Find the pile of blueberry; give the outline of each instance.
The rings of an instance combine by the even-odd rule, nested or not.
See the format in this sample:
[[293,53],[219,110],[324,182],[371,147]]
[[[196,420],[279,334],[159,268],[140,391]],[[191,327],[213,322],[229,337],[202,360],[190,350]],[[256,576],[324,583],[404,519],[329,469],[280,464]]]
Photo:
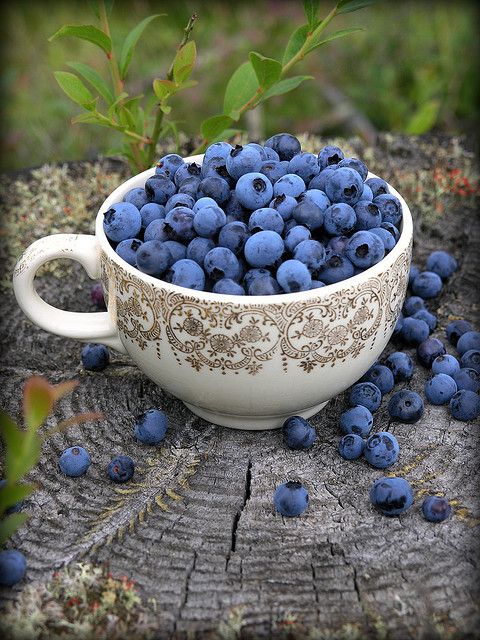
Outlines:
[[310,290],[344,280],[378,263],[398,242],[402,217],[401,202],[389,192],[388,184],[380,178],[367,179],[368,169],[362,161],[345,155],[337,146],[326,146],[316,155],[301,151],[300,141],[292,135],[283,132],[268,139],[263,146],[253,143],[233,147],[225,142],[214,143],[206,150],[202,165],[187,163],[177,154],[167,154],[157,163],[155,175],[147,179],[144,186],[130,190],[121,202],[114,204],[104,214],[103,226],[106,236],[121,258],[142,272],[182,287],[232,295],[269,295]]

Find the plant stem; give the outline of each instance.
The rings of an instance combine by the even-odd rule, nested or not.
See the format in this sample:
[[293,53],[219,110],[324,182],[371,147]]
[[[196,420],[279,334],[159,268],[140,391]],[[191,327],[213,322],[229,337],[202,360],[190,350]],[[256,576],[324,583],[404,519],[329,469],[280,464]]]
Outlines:
[[[112,45],[112,51],[107,55],[114,91],[117,97],[123,90],[124,84],[121,78],[114,50]],[[110,31],[106,9],[104,1],[100,0],[99,3],[99,12],[101,25],[104,32],[111,39]]]
[[[162,126],[163,117],[164,113],[158,104],[154,126],[148,151],[147,162],[148,168],[152,165],[156,147]],[[183,37],[177,49],[178,52],[188,41],[191,32],[197,19],[197,14],[193,14],[190,18],[185,28]],[[167,73],[167,80],[173,81],[173,61]]]

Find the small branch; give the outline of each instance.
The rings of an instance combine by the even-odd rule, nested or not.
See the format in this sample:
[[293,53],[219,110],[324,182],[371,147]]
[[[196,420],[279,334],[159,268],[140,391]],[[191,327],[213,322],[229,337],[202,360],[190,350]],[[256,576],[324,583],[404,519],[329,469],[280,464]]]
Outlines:
[[[188,42],[191,32],[198,17],[197,14],[192,14],[184,30],[184,34],[182,39],[180,43],[177,48],[177,52]],[[173,60],[172,63],[167,74],[167,80],[173,81]]]
[[[115,54],[112,46],[112,51],[107,56],[115,94],[117,96],[121,94],[124,87],[124,83],[121,78]],[[107,14],[104,1],[100,0],[99,5],[99,12],[101,25],[104,32],[110,39],[111,37]]]

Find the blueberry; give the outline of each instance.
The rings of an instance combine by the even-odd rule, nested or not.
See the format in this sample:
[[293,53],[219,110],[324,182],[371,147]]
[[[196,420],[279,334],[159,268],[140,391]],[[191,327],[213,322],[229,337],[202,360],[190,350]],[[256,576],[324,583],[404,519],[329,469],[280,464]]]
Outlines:
[[267,276],[271,276],[271,272],[267,269],[263,268],[254,268],[248,270],[245,274],[243,278],[243,283],[247,289],[253,281],[258,278]]
[[368,268],[379,262],[384,257],[385,251],[383,243],[379,237],[367,231],[358,231],[351,236],[346,248],[346,256],[351,261],[354,266],[364,269]]
[[81,446],[73,446],[73,447],[66,449],[61,455],[59,459],[59,466],[61,471],[66,475],[72,477],[78,477],[86,473],[91,463],[90,457],[87,451]]
[[374,467],[383,469],[393,464],[397,461],[399,453],[399,445],[394,435],[388,432],[378,432],[370,436],[365,443],[364,455],[367,461]]
[[374,198],[373,202],[378,208],[382,217],[382,222],[388,222],[399,228],[403,215],[401,203],[396,196],[389,194],[381,194]]
[[225,160],[221,157],[213,157],[208,161],[203,163],[201,173],[203,179],[210,177],[221,178],[227,182],[229,189],[232,188],[235,181],[229,174],[226,167]]
[[149,200],[147,194],[144,188],[138,187],[130,190],[126,193],[123,199],[124,202],[132,203],[139,211]]
[[306,265],[298,260],[294,259],[292,260],[287,260],[280,265],[276,274],[276,278],[279,284],[286,293],[290,293],[309,290],[311,285],[311,275]]
[[462,355],[461,360],[461,364],[462,368],[466,368],[473,369],[480,373],[480,349],[472,349],[467,351]]
[[317,158],[314,154],[306,152],[298,152],[289,162],[288,173],[300,175],[299,176],[303,179],[305,183],[309,183],[320,171],[320,167]]
[[183,181],[178,188],[178,194],[187,194],[195,199],[198,194],[198,190],[201,180],[198,178],[192,177]]
[[24,578],[26,571],[26,560],[24,555],[19,551],[12,549],[0,551],[0,586],[7,587],[12,587]]
[[194,214],[193,221],[193,227],[199,236],[210,238],[216,235],[219,231],[226,223],[226,216],[223,210],[217,205],[208,205],[203,207]]
[[421,309],[413,314],[413,318],[422,320],[426,322],[431,332],[436,328],[437,324],[437,317],[426,309]]
[[305,183],[301,177],[294,174],[288,173],[277,180],[273,186],[273,192],[276,197],[282,194],[297,198],[307,189]]
[[342,281],[351,277],[354,273],[354,269],[353,265],[347,257],[337,253],[326,254],[326,263],[320,275],[323,282],[327,285]]
[[[9,515],[13,513],[17,513],[21,511],[24,505],[23,506],[23,501],[17,501],[12,505],[5,509],[5,514]],[[8,484],[6,479],[2,479],[1,481],[0,479],[0,490]],[[2,498],[2,502],[3,504],[3,500]]]
[[385,250],[385,254],[388,254],[394,247],[396,243],[394,236],[390,232],[385,229],[380,227],[369,228],[369,232],[373,234],[378,236],[382,241],[384,245]]
[[465,389],[457,391],[450,401],[449,407],[451,415],[456,419],[462,421],[468,421],[476,419],[480,413],[480,398],[478,393]]
[[288,133],[280,133],[269,138],[265,141],[264,146],[272,148],[278,155],[280,160],[290,161],[293,157],[301,151],[301,145],[297,138]]
[[313,280],[312,279],[310,288],[311,290],[325,287],[326,286],[324,282],[317,280]]
[[165,215],[174,208],[177,207],[185,207],[191,209],[193,209],[195,202],[194,198],[190,195],[185,193],[177,193],[170,197],[165,206]]
[[327,248],[332,254],[337,253],[343,255],[345,254],[346,248],[349,240],[349,236],[334,236],[328,241]]
[[226,142],[217,142],[210,145],[207,148],[204,155],[204,162],[208,162],[209,159],[215,157],[221,157],[225,160],[230,153],[233,149],[232,145]]
[[383,221],[380,226],[382,228],[388,231],[394,238],[396,243],[398,241],[400,237],[400,232],[398,228],[396,226],[389,222]]
[[227,217],[227,223],[232,221],[237,220],[243,221],[244,217],[247,213],[247,209],[239,202],[235,189],[230,191],[230,196],[226,203],[222,207]]
[[325,264],[325,250],[322,244],[315,240],[308,239],[297,244],[293,252],[294,259],[299,261],[306,265],[311,273],[315,273],[321,270]]
[[468,331],[461,335],[457,343],[456,347],[458,352],[461,357],[468,351],[473,350],[480,350],[480,332],[474,331]]
[[405,301],[402,310],[405,316],[413,316],[416,312],[426,308],[424,299],[418,296],[409,296]]
[[226,165],[228,172],[233,178],[237,180],[247,173],[259,172],[263,162],[261,155],[258,150],[253,147],[237,145],[231,150],[226,159]]
[[438,274],[444,281],[454,273],[458,266],[457,262],[453,256],[444,251],[434,251],[427,259],[426,266],[427,270]]
[[291,219],[292,214],[294,209],[297,205],[296,199],[291,196],[289,196],[282,194],[275,198],[270,202],[269,207],[275,209],[282,217],[284,221]]
[[423,365],[430,369],[434,360],[437,356],[444,355],[446,351],[444,344],[439,339],[435,338],[429,337],[417,346],[417,356]]
[[175,237],[175,234],[170,225],[166,223],[165,219],[155,219],[146,227],[144,234],[144,242],[156,240],[163,242]]
[[369,409],[361,405],[356,405],[342,413],[339,420],[341,429],[344,434],[355,434],[363,438],[367,438],[373,426],[373,416]]
[[364,201],[371,202],[373,201],[374,197],[372,190],[368,184],[364,184],[364,185],[360,201]]
[[94,305],[98,308],[103,310],[106,309],[106,305],[103,290],[102,283],[96,283],[91,287],[90,296],[91,300]]
[[191,259],[181,259],[172,265],[165,274],[165,279],[166,281],[178,286],[198,290],[203,290],[205,286],[205,274],[201,266]]
[[408,344],[418,345],[427,339],[430,332],[429,327],[425,321],[410,317],[404,318],[401,334],[401,338]]
[[247,286],[248,295],[254,296],[277,295],[283,293],[282,289],[275,278],[270,275],[265,275],[254,278]]
[[372,191],[374,197],[384,194],[389,194],[389,190],[387,182],[380,178],[369,178],[364,182],[369,186]]
[[446,498],[437,496],[427,496],[422,503],[422,511],[426,520],[432,522],[442,522],[451,517],[452,509]]
[[173,180],[175,185],[179,187],[183,182],[192,178],[199,180],[201,175],[201,166],[194,162],[192,163],[186,163],[180,166],[175,173]]
[[271,201],[273,194],[273,187],[269,180],[261,173],[250,172],[243,175],[239,179],[235,188],[236,195],[240,203],[244,206],[254,210],[258,208],[265,207]]
[[248,227],[251,232],[254,233],[259,231],[270,230],[277,232],[278,234],[282,234],[284,227],[284,222],[282,216],[273,208],[266,207],[257,209],[249,216]]
[[[275,161],[277,162],[281,160],[278,154],[273,148],[268,146],[264,146],[263,149],[266,159],[266,160]],[[288,165],[288,161],[285,161],[284,164]]]
[[181,166],[185,165],[183,158],[177,154],[167,154],[161,158],[156,164],[155,174],[164,174],[173,181],[173,179],[177,171]]
[[176,187],[173,181],[163,174],[161,174],[152,176],[145,181],[145,190],[150,202],[153,202],[164,206],[168,200],[176,191]]
[[338,164],[345,158],[344,154],[340,148],[332,145],[327,145],[321,149],[318,155],[318,163],[321,170],[325,169],[328,165]]
[[395,393],[391,398],[388,405],[388,410],[391,417],[395,420],[406,423],[413,423],[418,421],[423,414],[424,408],[424,404],[422,399],[419,394],[413,391],[404,389]]
[[191,208],[193,209],[194,213],[197,213],[199,209],[209,205],[218,206],[216,202],[213,198],[207,197],[203,197],[201,198],[200,198],[195,202]]
[[376,363],[370,368],[361,379],[362,382],[371,382],[378,387],[383,395],[384,395],[392,390],[394,386],[394,377],[392,371],[387,366]]
[[325,231],[330,235],[339,236],[349,235],[354,229],[356,227],[357,219],[355,211],[349,204],[342,203],[332,205],[325,210],[323,223]]
[[216,247],[208,252],[204,260],[204,267],[205,271],[210,278],[215,281],[219,280],[223,278],[228,278],[238,280],[240,276],[240,266],[237,258],[233,252],[229,249],[224,247]]
[[412,264],[409,271],[409,278],[408,285],[411,289],[411,287],[415,278],[420,274],[420,270],[418,266]]
[[165,220],[167,232],[169,227],[173,237],[168,238],[182,242],[188,242],[194,238],[196,234],[194,226],[194,219],[196,215],[191,208],[177,206],[166,214]]
[[304,512],[307,509],[309,500],[308,493],[304,486],[300,482],[290,481],[283,484],[279,485],[275,491],[273,500],[275,508],[281,515],[289,517],[297,516]]
[[185,245],[179,242],[170,240],[163,243],[164,247],[170,251],[172,257],[171,258],[170,265],[186,257],[186,249]]
[[170,250],[160,240],[152,240],[143,243],[143,245],[137,250],[136,259],[137,268],[143,273],[154,276],[160,276],[168,268],[172,261],[172,256]]
[[280,235],[273,231],[267,231],[259,232],[250,237],[245,244],[244,251],[245,257],[249,265],[253,267],[264,267],[274,265],[282,256],[284,249],[284,244]]
[[266,160],[262,164],[260,169],[260,173],[264,174],[268,179],[273,186],[276,181],[285,175],[286,175],[288,171],[288,167],[286,167],[279,161]]
[[471,323],[465,320],[462,319],[458,320],[454,320],[447,325],[446,330],[446,336],[449,341],[453,346],[457,345],[458,341],[463,334],[469,332],[473,330]]
[[151,409],[146,411],[137,417],[134,429],[134,434],[136,439],[144,444],[153,445],[159,444],[165,437],[168,426],[168,421],[167,417],[163,411],[155,409]]
[[365,444],[363,439],[359,435],[353,434],[349,434],[343,436],[340,440],[338,445],[338,449],[341,457],[347,460],[351,460],[358,459],[362,455],[364,448]]
[[[263,146],[257,143],[249,142],[246,146],[251,147],[255,149],[259,152],[263,162],[264,161],[267,160],[267,155]],[[276,160],[279,160],[278,155],[278,154],[275,155],[277,156]],[[271,150],[270,147],[269,150]]]
[[370,382],[361,382],[352,386],[350,390],[349,401],[350,406],[354,407],[357,405],[365,406],[372,414],[380,407],[382,396],[380,389],[374,384]]
[[194,261],[198,264],[203,268],[204,260],[206,255],[209,251],[215,247],[215,243],[211,239],[196,237],[191,240],[187,247],[186,254],[186,258]]
[[225,295],[245,295],[245,291],[243,287],[237,282],[229,278],[222,278],[215,283],[212,289],[213,293],[217,293]]
[[426,299],[436,297],[440,292],[442,288],[442,280],[437,274],[429,271],[423,271],[414,280],[412,284],[412,290],[414,294]]
[[434,376],[425,383],[424,389],[426,398],[431,404],[438,405],[447,404],[457,391],[457,386],[454,379],[448,375],[441,373]]
[[219,205],[223,205],[230,197],[230,187],[226,180],[218,176],[208,176],[199,183],[197,190],[197,196],[201,198],[204,197],[209,197],[215,200]]
[[82,348],[81,355],[82,364],[86,370],[95,371],[102,371],[109,363],[109,352],[107,346],[100,344],[87,344]]
[[224,225],[220,231],[218,238],[218,246],[225,247],[231,250],[237,256],[242,253],[245,244],[250,235],[247,225],[239,221],[234,221]]
[[287,250],[293,253],[296,246],[306,240],[310,240],[311,236],[310,230],[305,227],[300,225],[296,225],[287,232],[285,236],[285,246]]
[[447,354],[437,356],[432,363],[432,370],[433,374],[438,374],[442,373],[447,375],[452,376],[460,370],[460,365],[457,359],[451,355]]
[[478,393],[480,390],[480,374],[476,370],[468,368],[461,368],[459,371],[454,373],[452,377],[453,377],[457,385],[458,390],[469,390]]
[[405,512],[413,503],[414,499],[413,491],[408,481],[400,477],[383,477],[376,480],[372,485],[370,489],[370,500],[374,507],[380,511],[383,515],[390,516],[395,516]]
[[414,364],[412,359],[408,354],[401,351],[396,351],[389,355],[385,362],[388,368],[392,371],[395,382],[399,382],[403,380],[409,380],[413,375]]
[[401,334],[403,328],[404,318],[403,314],[401,311],[393,330],[392,335],[394,337],[399,337]]
[[309,189],[318,189],[325,193],[325,186],[327,181],[336,169],[338,165],[332,165],[324,169],[315,177],[310,181],[309,185]]
[[316,432],[314,427],[305,419],[299,416],[291,416],[283,424],[282,428],[283,442],[289,448],[295,450],[305,450],[312,446],[316,439]]
[[142,228],[146,229],[153,220],[159,220],[165,218],[165,208],[163,205],[159,205],[155,203],[147,203],[140,209],[141,221]]
[[356,158],[352,157],[348,157],[341,160],[338,164],[338,168],[347,167],[355,170],[361,175],[362,181],[366,180],[368,173],[368,168],[363,162]]
[[293,218],[298,224],[306,227],[313,231],[321,228],[324,220],[324,209],[321,208],[309,199],[306,199],[299,203],[293,210],[292,214]]
[[109,210],[104,213],[103,228],[106,235],[112,242],[119,242],[126,239],[135,237],[141,230],[142,219],[139,210],[133,204],[125,202],[121,202],[112,205]]
[[354,210],[356,217],[356,225],[355,230],[368,230],[380,227],[382,220],[382,216],[378,207],[375,203],[361,200],[355,205]]
[[130,480],[134,473],[135,466],[131,457],[124,455],[119,455],[112,459],[107,468],[108,477],[116,483],[124,483]]
[[358,172],[345,166],[344,168],[339,168],[329,175],[325,185],[325,193],[331,201],[337,203],[342,202],[353,206],[359,201],[363,190],[363,182]]
[[142,241],[135,238],[129,238],[131,239],[122,240],[117,246],[115,250],[118,255],[131,266],[136,266],[136,253],[139,247],[143,244]]

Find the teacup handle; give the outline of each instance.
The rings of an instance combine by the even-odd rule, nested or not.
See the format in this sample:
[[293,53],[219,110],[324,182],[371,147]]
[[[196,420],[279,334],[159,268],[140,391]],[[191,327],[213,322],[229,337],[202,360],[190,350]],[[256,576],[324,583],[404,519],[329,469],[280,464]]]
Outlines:
[[74,234],[56,234],[39,239],[27,248],[15,266],[13,277],[13,288],[19,306],[31,321],[46,331],[65,337],[77,339],[85,342],[102,343],[122,353],[127,353],[120,339],[117,327],[109,312],[79,313],[59,309],[43,301],[34,288],[34,278],[39,268],[45,263],[56,258],[70,258],[82,264],[91,279],[98,279],[100,275],[100,246],[95,236]]

